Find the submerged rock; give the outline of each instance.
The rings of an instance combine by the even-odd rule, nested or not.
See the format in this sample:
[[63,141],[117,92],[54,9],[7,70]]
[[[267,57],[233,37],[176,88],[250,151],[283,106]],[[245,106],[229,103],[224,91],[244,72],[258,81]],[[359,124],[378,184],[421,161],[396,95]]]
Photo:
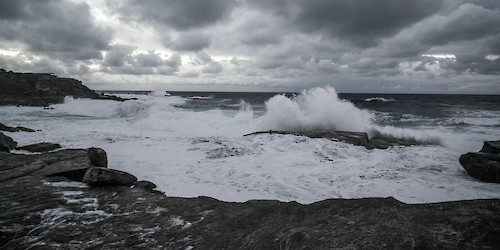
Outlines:
[[92,167],[87,170],[84,176],[82,181],[86,183],[91,186],[100,186],[113,185],[126,186],[130,186],[134,185],[137,181],[136,177],[126,172],[117,170],[104,168],[100,167]]
[[43,143],[38,143],[24,146],[20,147],[18,147],[15,149],[21,150],[25,150],[31,152],[46,152],[57,149],[61,148],[61,146],[62,145],[53,143],[45,142],[41,142]]
[[2,133],[0,133],[0,151],[8,152],[13,149],[15,149],[17,145],[17,142],[12,139],[11,137],[7,136]]

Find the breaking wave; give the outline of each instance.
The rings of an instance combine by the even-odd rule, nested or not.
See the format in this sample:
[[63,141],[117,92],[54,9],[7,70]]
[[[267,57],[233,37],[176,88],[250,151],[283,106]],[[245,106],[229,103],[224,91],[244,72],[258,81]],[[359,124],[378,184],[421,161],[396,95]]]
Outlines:
[[78,99],[74,99],[73,97],[66,97],[64,103],[60,104],[52,105],[53,111],[55,113],[59,113],[65,115],[81,116],[101,118],[128,117],[138,117],[147,114],[150,107],[151,106],[143,102],[135,101],[118,102],[109,100]]
[[372,116],[370,112],[357,108],[350,102],[339,98],[334,88],[330,87],[324,87],[305,90],[299,95],[295,97],[289,98],[284,95],[277,95],[268,100],[265,104],[267,110],[266,114],[259,119],[257,126],[259,130],[289,130],[293,131],[316,130],[332,130],[345,131],[366,132],[371,126],[371,120]]

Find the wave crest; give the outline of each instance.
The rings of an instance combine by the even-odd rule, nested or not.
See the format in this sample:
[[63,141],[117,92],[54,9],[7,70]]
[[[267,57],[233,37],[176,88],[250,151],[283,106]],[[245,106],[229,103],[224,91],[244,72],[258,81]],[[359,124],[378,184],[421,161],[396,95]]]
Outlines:
[[259,130],[284,130],[293,131],[316,130],[330,130],[345,131],[366,132],[371,126],[372,115],[368,111],[357,108],[350,102],[339,99],[338,95],[333,87],[322,87],[309,90],[305,90],[299,95],[293,98],[289,98],[284,95],[277,95],[268,100],[265,104],[267,111],[259,120],[257,126]]

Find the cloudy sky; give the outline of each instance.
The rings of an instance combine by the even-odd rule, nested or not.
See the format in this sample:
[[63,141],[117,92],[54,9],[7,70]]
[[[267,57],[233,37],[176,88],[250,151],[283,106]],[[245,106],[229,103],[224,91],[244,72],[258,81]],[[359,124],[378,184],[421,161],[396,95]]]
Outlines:
[[25,72],[52,72],[61,76],[78,78],[93,89],[134,89],[260,91],[295,91],[311,87],[329,85],[341,92],[414,93],[475,93],[500,94],[500,0],[494,0],[348,0],[273,0],[94,0],[90,1],[70,0],[0,0],[0,67],[9,70]]

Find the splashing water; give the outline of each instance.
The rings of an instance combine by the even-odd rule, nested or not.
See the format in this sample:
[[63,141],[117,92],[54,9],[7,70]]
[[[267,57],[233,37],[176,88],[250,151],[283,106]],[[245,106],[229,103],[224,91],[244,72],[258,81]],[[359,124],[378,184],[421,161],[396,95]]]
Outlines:
[[370,129],[372,115],[367,111],[359,109],[349,102],[339,98],[334,88],[330,87],[316,88],[309,90],[305,90],[298,96],[294,98],[288,98],[283,95],[276,95],[266,102],[267,113],[258,120],[257,128],[261,130],[287,130],[296,131],[319,130],[331,130],[344,131],[365,132]]

